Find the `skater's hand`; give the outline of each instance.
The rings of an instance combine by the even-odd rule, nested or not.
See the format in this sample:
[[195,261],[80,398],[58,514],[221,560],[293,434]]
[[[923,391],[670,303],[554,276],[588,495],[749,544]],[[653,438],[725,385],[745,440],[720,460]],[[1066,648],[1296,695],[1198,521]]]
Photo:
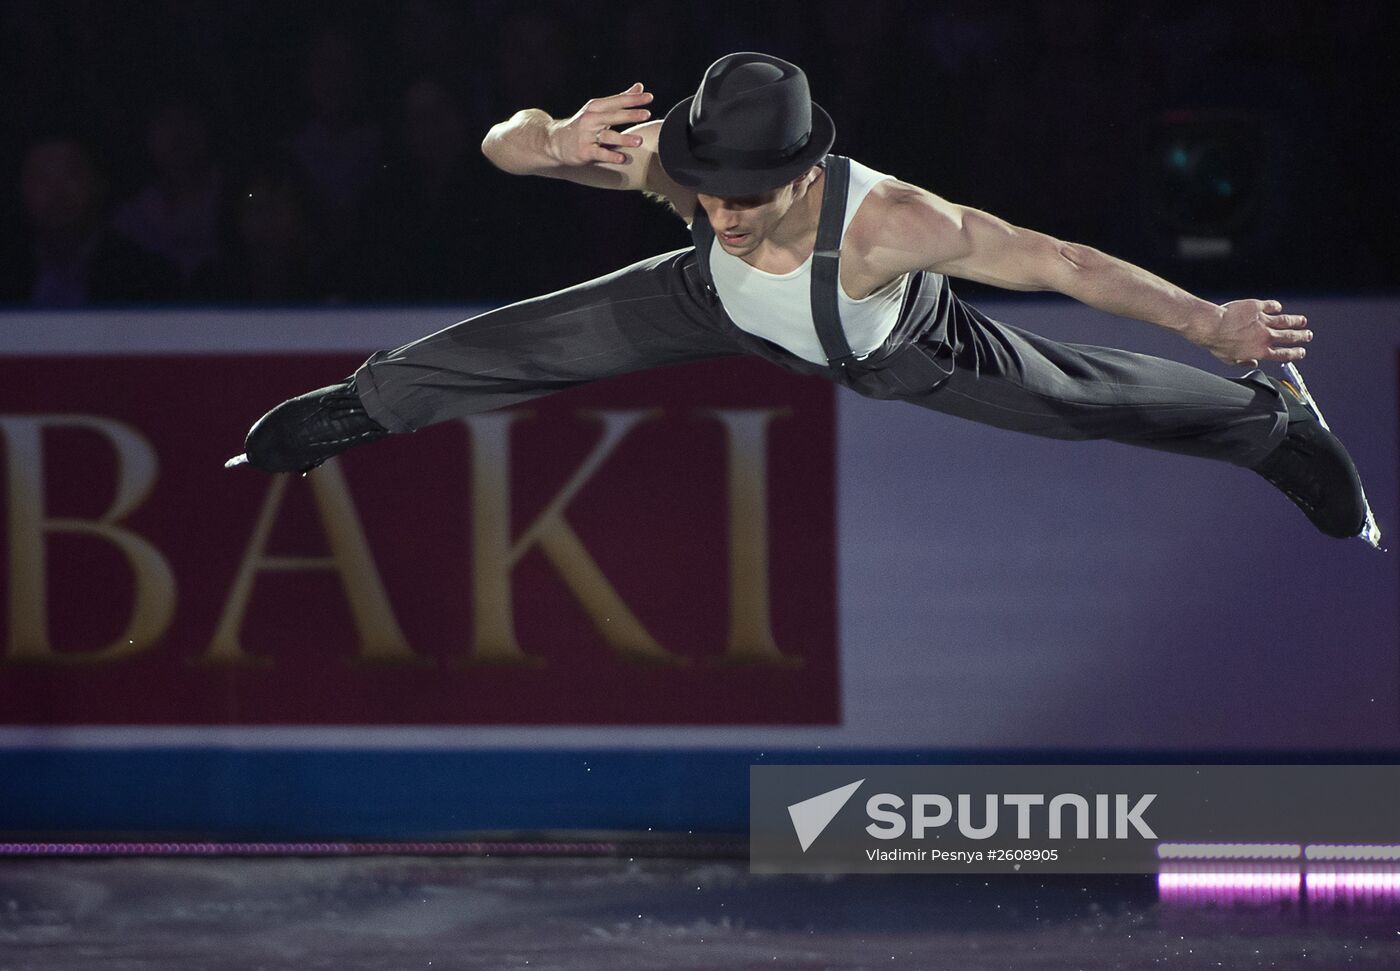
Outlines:
[[548,141],[549,151],[559,164],[566,166],[582,166],[597,163],[627,164],[629,158],[617,148],[637,148],[643,143],[640,136],[616,131],[613,126],[644,122],[650,118],[651,112],[643,107],[652,101],[653,95],[637,82],[625,91],[612,96],[593,99],[587,102],[570,119],[556,121],[551,128]]
[[1262,361],[1295,362],[1303,359],[1306,352],[1302,345],[1310,341],[1313,335],[1304,316],[1283,314],[1280,302],[1247,299],[1233,301],[1216,308],[1210,317],[1188,331],[1188,338],[1208,350],[1218,359],[1229,364],[1256,366]]

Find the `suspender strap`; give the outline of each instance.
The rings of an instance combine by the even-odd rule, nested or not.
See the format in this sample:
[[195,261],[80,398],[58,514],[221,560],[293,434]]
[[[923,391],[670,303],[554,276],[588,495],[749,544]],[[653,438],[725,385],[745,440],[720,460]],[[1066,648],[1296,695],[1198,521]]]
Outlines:
[[830,367],[840,367],[850,364],[854,359],[841,323],[838,300],[840,247],[847,203],[849,179],[849,158],[829,154],[826,158],[826,169],[821,210],[811,273],[811,310],[818,337]]
[[[849,181],[849,158],[828,154],[820,217],[811,273],[810,304],[817,334],[829,366],[840,367],[849,364],[854,360],[841,323],[837,295],[839,283],[840,245],[845,218]],[[717,295],[710,262],[710,255],[714,240],[714,232],[703,207],[697,204],[690,227],[699,273],[708,291]]]
[[690,227],[699,272],[706,289],[713,295],[718,295],[714,285],[710,258],[711,249],[714,241],[714,232],[704,208],[697,203],[695,208]]

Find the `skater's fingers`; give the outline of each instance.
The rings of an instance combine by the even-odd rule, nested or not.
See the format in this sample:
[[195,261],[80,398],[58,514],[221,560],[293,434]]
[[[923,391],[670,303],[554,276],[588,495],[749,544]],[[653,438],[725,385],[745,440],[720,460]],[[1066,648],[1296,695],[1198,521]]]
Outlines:
[[650,103],[653,99],[652,93],[644,91],[638,83],[625,91],[615,95],[591,99],[585,103],[577,115],[600,115],[618,112],[623,109],[633,108]]
[[614,164],[626,164],[629,160],[627,155],[611,150],[608,146],[611,142],[603,141],[590,147],[587,156],[591,161]]
[[598,135],[598,144],[608,146],[631,147],[639,147],[642,143],[642,137],[620,132],[607,128]]
[[1286,344],[1305,343],[1311,340],[1313,335],[1310,330],[1302,329],[1281,329],[1270,327],[1268,333],[1271,343],[1282,343]]
[[1266,356],[1267,360],[1279,362],[1295,362],[1303,360],[1306,354],[1306,349],[1302,347],[1279,347],[1272,348]]
[[602,124],[610,127],[644,122],[650,119],[651,115],[650,111],[646,109],[619,109],[592,113],[590,117],[594,124]]
[[593,99],[584,107],[590,107],[594,110],[603,110],[634,106],[649,103],[653,100],[654,95],[644,89],[644,85],[639,82],[634,84],[624,91],[617,94],[600,98]]
[[1268,322],[1271,327],[1282,328],[1300,329],[1306,327],[1308,322],[1306,317],[1302,315],[1287,315],[1279,314],[1277,315],[1269,315]]

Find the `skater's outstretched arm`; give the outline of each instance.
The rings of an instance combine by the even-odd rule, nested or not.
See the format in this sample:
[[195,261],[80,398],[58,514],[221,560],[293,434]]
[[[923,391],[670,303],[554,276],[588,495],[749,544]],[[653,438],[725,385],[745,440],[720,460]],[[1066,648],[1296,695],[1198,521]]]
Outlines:
[[[666,201],[688,221],[695,206],[695,194],[671,181],[660,164],[656,148],[661,121],[649,121],[652,95],[639,83],[618,94],[589,100],[569,119],[556,119],[539,109],[525,109],[492,127],[482,142],[482,152],[495,165],[510,174],[552,177],[600,188],[642,191]],[[630,125],[626,130],[618,131],[617,126]]]
[[898,273],[924,269],[1010,289],[1059,292],[1102,311],[1167,327],[1228,363],[1253,365],[1261,361],[1299,361],[1305,356],[1304,344],[1313,337],[1303,316],[1282,314],[1282,304],[1271,300],[1238,300],[1220,306],[1197,297],[1146,270],[1089,247],[1016,226],[986,212],[952,203],[917,187],[895,182],[881,195],[882,217],[870,223],[879,227],[869,252]]

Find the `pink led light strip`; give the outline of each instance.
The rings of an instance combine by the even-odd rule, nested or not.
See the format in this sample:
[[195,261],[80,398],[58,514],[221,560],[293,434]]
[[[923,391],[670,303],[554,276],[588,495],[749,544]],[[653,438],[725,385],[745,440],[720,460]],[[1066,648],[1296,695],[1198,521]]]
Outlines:
[[651,856],[693,856],[735,852],[731,844],[704,841],[648,842],[556,841],[311,842],[12,842],[0,843],[0,857],[31,856],[244,856],[268,857],[277,856],[447,855],[463,856],[603,856],[639,853]]

